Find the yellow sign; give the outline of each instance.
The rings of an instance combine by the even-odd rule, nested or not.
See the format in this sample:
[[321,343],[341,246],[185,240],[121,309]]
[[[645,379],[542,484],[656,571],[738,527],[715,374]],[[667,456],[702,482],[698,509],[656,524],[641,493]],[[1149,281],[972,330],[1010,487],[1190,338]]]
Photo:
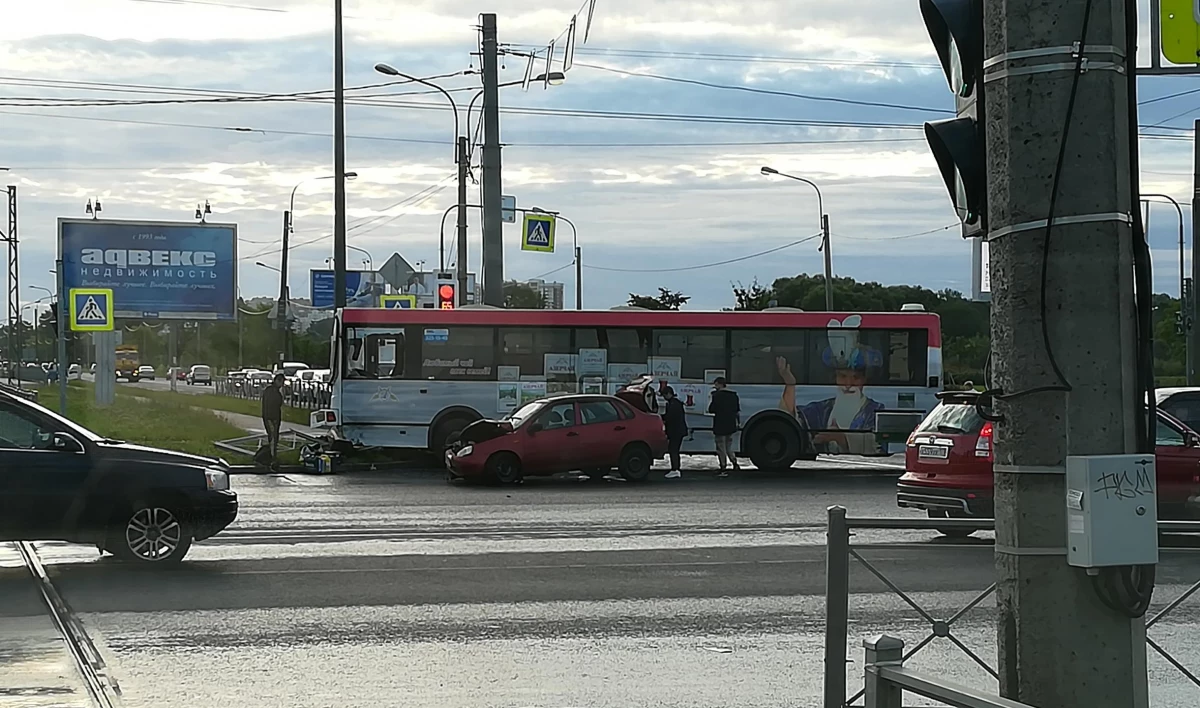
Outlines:
[[554,215],[538,213],[526,213],[524,217],[521,246],[522,250],[553,253],[554,249],[554,242],[556,219]]
[[77,331],[105,332],[114,330],[114,322],[113,291],[109,289],[80,289],[69,290],[70,316],[70,330]]
[[1200,64],[1200,9],[1194,0],[1160,0],[1161,28],[1161,43],[1163,57],[1174,64]]
[[417,299],[415,295],[382,295],[380,298],[381,307],[385,309],[416,309],[417,305]]

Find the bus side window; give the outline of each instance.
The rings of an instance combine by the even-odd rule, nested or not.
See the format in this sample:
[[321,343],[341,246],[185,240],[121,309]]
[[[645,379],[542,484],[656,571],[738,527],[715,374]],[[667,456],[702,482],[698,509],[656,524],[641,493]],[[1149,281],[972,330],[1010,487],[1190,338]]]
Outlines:
[[366,358],[365,375],[369,378],[403,378],[405,369],[404,352],[404,332],[380,332],[367,335],[365,339]]

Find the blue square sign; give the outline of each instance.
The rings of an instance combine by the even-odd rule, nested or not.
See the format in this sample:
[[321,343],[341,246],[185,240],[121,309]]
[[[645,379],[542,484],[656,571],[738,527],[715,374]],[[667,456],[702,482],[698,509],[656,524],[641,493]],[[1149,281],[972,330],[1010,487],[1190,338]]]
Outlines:
[[89,289],[78,288],[69,290],[69,301],[71,305],[70,318],[70,329],[74,331],[110,331],[114,330],[113,303],[113,291],[109,289]]

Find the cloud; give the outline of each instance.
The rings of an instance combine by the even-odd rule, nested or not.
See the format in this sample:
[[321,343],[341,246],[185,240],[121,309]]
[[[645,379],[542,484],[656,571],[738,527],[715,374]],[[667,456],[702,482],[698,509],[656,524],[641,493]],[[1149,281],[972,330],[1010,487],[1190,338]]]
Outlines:
[[[952,102],[914,5],[880,0],[853,3],[760,1],[653,3],[599,0],[589,42],[580,45],[566,83],[549,89],[508,87],[501,93],[504,189],[523,206],[557,210],[578,225],[586,306],[607,307],[662,285],[691,294],[696,308],[730,305],[730,282],[763,282],[823,268],[815,240],[739,261],[815,234],[820,224],[815,192],[808,185],[758,174],[764,164],[819,184],[830,222],[835,273],[867,280],[969,289],[969,248],[951,228],[955,216],[920,132],[921,121],[944,117]],[[277,261],[282,211],[294,202],[293,293],[305,294],[308,268],[321,267],[331,251],[332,181],[332,120],[328,94],[332,69],[329,4],[307,0],[213,0],[257,9],[116,0],[50,0],[23,8],[0,27],[0,157],[21,194],[22,269],[28,285],[49,285],[57,216],[79,216],[88,198],[101,197],[107,217],[190,220],[196,204],[209,200],[217,218],[239,223],[242,293],[248,296],[277,292],[277,276],[253,263]],[[477,90],[476,4],[461,0],[397,3],[363,0],[346,4],[348,167],[360,175],[348,185],[349,241],[380,263],[392,252],[433,265],[440,259],[443,216],[455,202],[451,112],[444,96],[420,85],[377,86],[389,80],[371,70],[381,60],[417,76],[436,76],[460,106],[460,121],[474,131],[479,105],[465,109]],[[579,4],[511,0],[499,20],[502,41],[515,51],[533,50],[562,35]],[[1190,192],[1191,149],[1180,140],[1145,140],[1142,147],[1143,189],[1184,197]],[[506,276],[525,278],[549,273],[568,283],[567,302],[574,300],[570,229],[560,230],[558,254],[520,252],[516,226],[505,226]],[[1174,293],[1177,227],[1171,207],[1155,207],[1150,222],[1158,288]],[[1141,122],[1189,126],[1188,97],[1147,104]],[[1144,98],[1160,97],[1196,86],[1191,79],[1142,80]],[[140,106],[48,106],[44,99],[159,102]],[[479,268],[479,213],[471,208],[468,266]],[[508,55],[502,80],[520,82],[526,62]],[[467,199],[478,204],[479,187],[471,183]],[[245,100],[254,93],[274,95],[271,100]]]

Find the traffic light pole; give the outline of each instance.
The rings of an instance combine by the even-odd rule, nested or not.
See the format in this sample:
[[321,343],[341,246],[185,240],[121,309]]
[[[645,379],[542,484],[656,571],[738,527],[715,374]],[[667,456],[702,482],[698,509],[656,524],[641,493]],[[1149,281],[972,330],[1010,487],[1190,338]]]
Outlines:
[[1188,343],[1187,385],[1194,386],[1200,379],[1200,372],[1197,372],[1196,361],[1196,353],[1200,351],[1200,299],[1194,291],[1196,283],[1200,283],[1200,264],[1197,260],[1196,241],[1197,234],[1200,234],[1200,120],[1196,120],[1194,124],[1194,167],[1192,209],[1192,241],[1191,264],[1192,291],[1187,305],[1190,317],[1190,327],[1185,333]]
[[987,215],[992,290],[991,337],[996,394],[995,500],[1000,694],[1032,706],[1144,707],[1148,705],[1145,618],[1123,614],[1099,598],[1095,576],[1067,564],[1066,456],[1137,453],[1145,425],[1144,394],[1139,377],[1134,282],[1138,202],[1130,175],[1137,176],[1135,145],[1131,147],[1131,81],[1136,50],[1126,35],[1126,0],[1010,0],[983,3],[986,113]]

